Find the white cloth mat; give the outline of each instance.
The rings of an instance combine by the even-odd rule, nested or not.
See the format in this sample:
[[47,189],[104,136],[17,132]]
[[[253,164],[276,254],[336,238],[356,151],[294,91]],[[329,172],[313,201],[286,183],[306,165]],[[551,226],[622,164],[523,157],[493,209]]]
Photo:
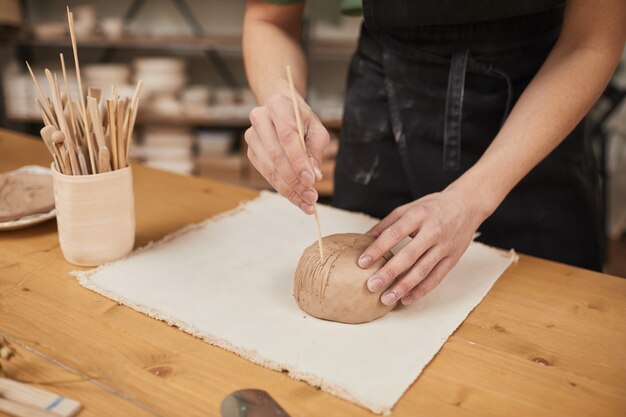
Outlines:
[[[293,298],[293,274],[302,251],[315,240],[314,221],[274,193],[264,192],[261,196],[228,213],[184,229],[135,252],[125,259],[102,266],[94,270],[74,273],[84,286],[155,318],[161,319],[211,343],[234,352],[251,361],[273,369],[286,369],[293,378],[304,380],[326,391],[379,413],[387,414],[453,332],[486,294],[504,270],[513,262],[516,255],[473,243],[455,268],[435,290],[409,308],[400,308],[372,323],[349,325],[319,320],[301,312]],[[318,205],[323,235],[346,232],[364,232],[377,221],[367,216]]]

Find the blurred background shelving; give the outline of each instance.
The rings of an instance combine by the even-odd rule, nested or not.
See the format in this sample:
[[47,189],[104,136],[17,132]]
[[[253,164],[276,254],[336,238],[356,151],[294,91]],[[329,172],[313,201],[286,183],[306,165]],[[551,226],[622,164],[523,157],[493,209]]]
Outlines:
[[[72,56],[64,13],[66,3],[72,8],[76,16],[78,43],[84,81],[105,91],[114,83],[122,93],[127,91],[135,80],[141,78],[145,85],[139,117],[133,157],[149,164],[180,173],[204,176],[259,188],[270,188],[246,158],[243,134],[250,124],[247,114],[256,103],[246,84],[242,58],[241,30],[245,1],[221,2],[214,0],[99,0],[63,2],[55,0],[0,0],[0,7],[14,17],[5,19],[6,32],[1,32],[2,103],[0,109],[1,125],[37,135],[41,123],[30,78],[23,63],[26,59],[40,76],[45,68],[59,67],[58,53],[62,52],[68,60]],[[334,142],[330,149],[337,149],[336,140],[340,128],[345,79],[350,56],[355,47],[361,18],[340,17],[337,2],[325,1],[307,6],[302,41],[310,61],[310,80],[308,100],[330,132]],[[317,185],[320,195],[328,199],[332,193],[332,177],[335,153],[329,152],[323,164],[324,180]],[[70,85],[76,82],[70,70]],[[207,146],[212,140],[220,145]],[[159,66],[170,68],[159,72]],[[137,70],[144,63],[144,72]]]

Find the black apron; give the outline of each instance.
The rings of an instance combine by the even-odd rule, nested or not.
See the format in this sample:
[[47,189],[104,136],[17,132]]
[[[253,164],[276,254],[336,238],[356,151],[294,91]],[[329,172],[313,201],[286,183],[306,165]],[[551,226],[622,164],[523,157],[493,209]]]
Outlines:
[[[563,17],[562,6],[534,14],[484,22],[449,25],[375,29],[368,28],[367,0],[364,5],[366,19],[361,31],[358,48],[351,61],[340,144],[335,173],[334,205],[344,209],[363,212],[381,218],[398,206],[443,189],[478,161],[499,130],[510,110],[545,60],[560,33]],[[533,169],[511,192],[496,211],[481,226],[479,240],[496,247],[513,248],[522,253],[597,270],[601,269],[601,230],[599,180],[597,165],[582,122],[553,152]]]

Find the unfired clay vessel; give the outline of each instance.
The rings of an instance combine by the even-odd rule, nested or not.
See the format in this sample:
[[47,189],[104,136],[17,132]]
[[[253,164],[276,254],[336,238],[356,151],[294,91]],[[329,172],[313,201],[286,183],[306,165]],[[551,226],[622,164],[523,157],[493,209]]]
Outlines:
[[306,312],[318,318],[327,320],[353,324],[368,322],[381,317],[393,309],[395,305],[386,306],[380,301],[380,297],[385,288],[376,293],[370,292],[366,285],[367,279],[390,259],[392,255],[390,252],[366,270],[358,267],[357,260],[374,239],[366,235],[351,233],[349,234],[338,234],[327,236],[322,239],[325,257],[322,264],[317,241],[307,248],[302,255],[296,270],[294,285],[294,296],[300,308]]
[[132,251],[135,238],[135,210],[131,167],[93,175],[64,175],[56,171],[52,166],[53,176],[54,194],[57,213],[57,222],[61,249],[66,260],[74,265],[85,266],[95,266],[121,258]]

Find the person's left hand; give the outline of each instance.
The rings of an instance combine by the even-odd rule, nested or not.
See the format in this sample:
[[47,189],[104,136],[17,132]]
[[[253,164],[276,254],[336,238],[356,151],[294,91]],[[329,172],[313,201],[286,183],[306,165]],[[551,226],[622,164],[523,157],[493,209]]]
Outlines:
[[428,195],[411,203],[398,207],[366,233],[376,238],[360,257],[358,263],[360,267],[367,268],[405,238],[411,236],[412,240],[379,270],[368,279],[367,286],[370,291],[377,292],[399,277],[395,283],[382,294],[381,300],[386,306],[400,300],[405,306],[422,297],[437,286],[458,261],[471,242],[478,227],[486,217],[471,209],[472,205],[461,195],[453,191],[444,191]]

